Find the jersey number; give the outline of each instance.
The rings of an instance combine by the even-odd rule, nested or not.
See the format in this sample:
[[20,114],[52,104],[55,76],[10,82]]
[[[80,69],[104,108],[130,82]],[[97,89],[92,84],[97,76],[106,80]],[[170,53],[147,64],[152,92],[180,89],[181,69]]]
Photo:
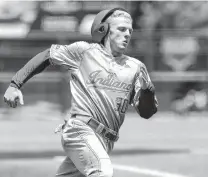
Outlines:
[[120,97],[117,97],[116,100],[117,107],[117,111],[122,112],[120,113],[125,113],[128,107],[128,99],[124,99]]

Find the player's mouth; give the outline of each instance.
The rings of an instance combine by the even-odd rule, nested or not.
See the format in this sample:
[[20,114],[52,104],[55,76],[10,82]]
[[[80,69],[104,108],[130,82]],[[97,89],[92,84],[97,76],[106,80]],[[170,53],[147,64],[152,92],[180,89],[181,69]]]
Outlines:
[[124,44],[128,44],[128,41],[126,40],[123,41]]
[[123,40],[123,45],[126,46],[128,45],[128,41],[126,39],[124,42]]

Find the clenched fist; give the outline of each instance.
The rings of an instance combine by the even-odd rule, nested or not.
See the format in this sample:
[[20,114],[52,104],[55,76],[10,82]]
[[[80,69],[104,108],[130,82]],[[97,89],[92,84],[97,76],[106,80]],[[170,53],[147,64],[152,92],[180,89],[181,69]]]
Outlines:
[[17,107],[18,102],[22,105],[24,105],[23,97],[22,92],[18,89],[14,87],[10,86],[9,86],[4,95],[4,102],[6,102],[9,106],[13,108]]

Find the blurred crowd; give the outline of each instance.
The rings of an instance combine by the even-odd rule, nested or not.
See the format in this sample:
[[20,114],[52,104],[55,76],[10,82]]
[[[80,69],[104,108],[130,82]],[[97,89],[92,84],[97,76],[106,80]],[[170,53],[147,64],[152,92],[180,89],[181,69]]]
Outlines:
[[136,27],[149,30],[160,28],[166,30],[171,29],[192,29],[201,27],[205,25],[206,27],[208,20],[207,14],[208,6],[208,2],[206,1],[153,1],[149,1],[145,2],[142,1],[138,2],[132,2],[138,5],[136,6],[132,5],[133,9],[132,10],[136,13],[138,7],[140,10],[140,14],[141,12],[142,17],[136,21]]
[[[142,32],[148,41],[144,42],[142,47],[140,41],[137,45],[147,53],[153,52],[149,55],[152,60],[153,66],[152,71],[174,71],[173,76],[177,72],[182,73],[177,76],[185,79],[181,81],[179,77],[176,83],[172,84],[170,89],[172,93],[170,97],[171,103],[171,109],[179,113],[182,113],[192,111],[200,111],[207,110],[207,104],[208,100],[207,91],[207,85],[208,53],[208,35],[207,31],[208,23],[208,18],[207,14],[208,6],[208,1],[174,1],[160,2],[156,1],[152,2],[148,1],[149,2],[134,2],[133,14],[135,17],[134,27],[138,30]],[[165,72],[162,72],[164,80],[167,82],[172,78],[168,78]],[[195,71],[189,77],[185,77],[187,72],[188,71]],[[195,74],[200,71],[199,75]],[[140,17],[137,18],[138,13]]]

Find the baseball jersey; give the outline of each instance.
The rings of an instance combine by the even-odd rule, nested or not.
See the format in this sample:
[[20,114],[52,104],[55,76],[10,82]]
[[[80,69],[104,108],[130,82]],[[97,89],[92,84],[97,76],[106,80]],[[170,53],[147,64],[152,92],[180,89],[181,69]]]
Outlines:
[[[126,111],[130,103],[134,105],[138,98],[139,91],[141,87],[138,77],[139,73],[141,67],[145,67],[143,63],[134,58],[124,55],[118,57],[114,57],[106,51],[102,45],[95,43],[89,43],[81,41],[80,42],[76,42],[69,45],[52,45],[50,49],[50,62],[54,65],[60,65],[70,71],[71,75],[69,79],[72,96],[70,114],[74,115],[74,114],[90,116],[102,123],[109,128],[117,132],[124,121]],[[148,78],[150,80],[149,75]]]

